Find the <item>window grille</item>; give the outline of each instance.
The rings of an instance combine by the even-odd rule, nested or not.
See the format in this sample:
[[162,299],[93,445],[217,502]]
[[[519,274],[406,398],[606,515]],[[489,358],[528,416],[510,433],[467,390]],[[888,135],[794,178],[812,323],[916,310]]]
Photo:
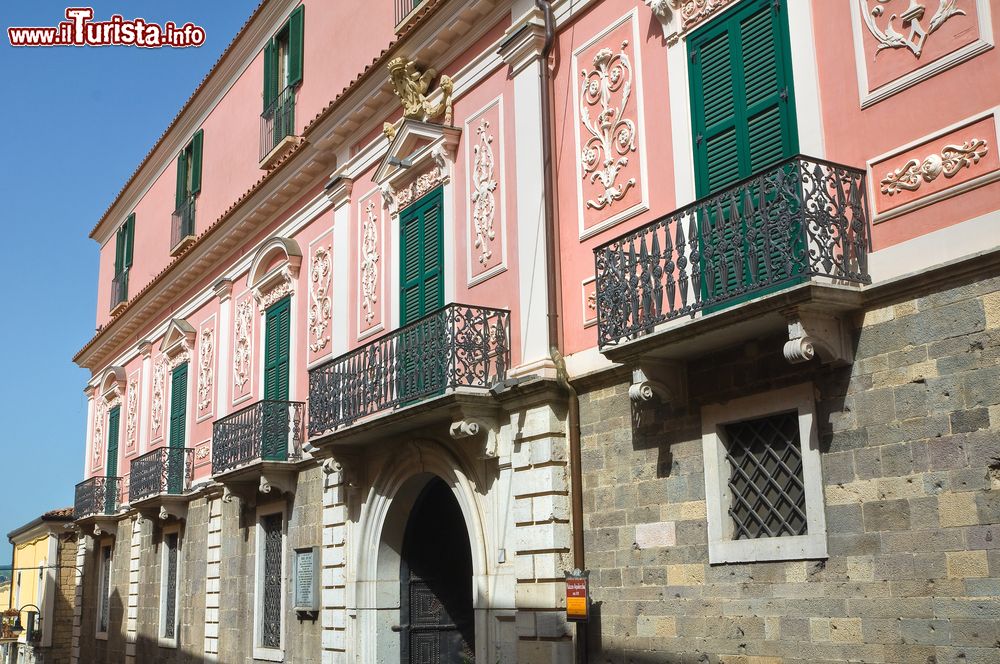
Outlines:
[[165,587],[163,591],[165,595],[164,606],[163,637],[169,639],[176,638],[176,609],[177,587],[178,557],[178,533],[167,534],[165,542],[166,550],[166,570]]
[[264,516],[261,521],[264,542],[263,547],[263,582],[261,646],[269,648],[281,648],[281,592],[282,570],[282,538],[283,516],[278,513]]
[[725,425],[726,441],[726,459],[730,466],[729,488],[731,496],[729,512],[734,528],[733,539],[754,539],[766,537],[793,536],[807,534],[807,526],[802,458],[797,411],[793,411],[776,415]]
[[112,553],[110,545],[102,548],[101,559],[101,576],[99,623],[99,627],[98,631],[104,633],[108,632],[109,627],[110,609],[110,597],[111,555]]

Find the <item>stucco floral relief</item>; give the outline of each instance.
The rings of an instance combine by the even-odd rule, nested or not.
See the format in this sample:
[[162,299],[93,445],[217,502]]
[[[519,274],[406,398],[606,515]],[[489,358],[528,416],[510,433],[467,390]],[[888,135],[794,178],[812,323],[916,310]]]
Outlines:
[[314,251],[309,268],[309,300],[308,323],[310,343],[309,348],[312,353],[319,354],[330,344],[330,336],[329,331],[332,308],[331,290],[332,282],[332,263],[330,246],[317,246]]
[[250,297],[245,297],[236,303],[234,326],[233,383],[234,389],[234,397],[239,397],[246,393],[250,382],[254,303]]
[[151,402],[150,411],[150,416],[152,439],[156,439],[163,435],[164,406],[167,370],[167,358],[160,356],[156,361],[153,369]]
[[381,219],[379,207],[373,197],[364,204],[362,211],[359,256],[360,271],[359,280],[360,290],[359,297],[362,320],[360,328],[362,332],[377,327],[381,321],[379,298],[380,298],[380,254],[381,248],[380,233]]
[[126,392],[126,445],[128,449],[134,449],[137,441],[138,419],[138,374],[137,374],[129,381]]
[[215,348],[215,329],[211,326],[201,329],[198,345],[198,374],[197,405],[199,413],[203,413],[212,409],[213,403]]
[[92,468],[99,468],[103,455],[105,440],[105,430],[106,408],[102,400],[99,399],[96,404],[95,413],[93,439],[92,448]]
[[477,262],[484,267],[490,264],[493,254],[492,242],[497,238],[494,226],[497,205],[495,194],[497,187],[493,146],[494,139],[489,121],[482,117],[476,130],[477,143],[473,149],[472,180],[473,189],[471,197],[473,223],[475,235],[473,246],[476,250]]

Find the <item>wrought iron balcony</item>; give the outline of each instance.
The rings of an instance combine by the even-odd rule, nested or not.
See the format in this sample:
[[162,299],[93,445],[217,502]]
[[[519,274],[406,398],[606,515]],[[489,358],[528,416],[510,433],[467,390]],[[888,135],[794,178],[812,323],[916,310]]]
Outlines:
[[112,283],[111,303],[110,307],[113,312],[119,305],[126,303],[128,296],[128,269],[126,269],[115,276]]
[[120,504],[120,492],[121,480],[117,477],[93,477],[76,485],[75,494],[74,515],[76,519],[80,519],[92,516],[105,515],[113,515],[118,511]]
[[316,436],[351,424],[360,418],[385,410],[401,407],[459,387],[488,389],[505,379],[510,362],[510,311],[464,305],[452,304],[318,367],[310,370],[310,436]]
[[835,284],[870,284],[866,258],[870,249],[870,229],[864,171],[808,157],[797,156],[596,248],[596,301],[599,345],[602,350],[649,333],[658,325],[677,318],[715,311],[807,280],[822,279]]
[[180,495],[188,488],[193,470],[193,449],[162,447],[137,458],[131,462],[129,493],[130,503],[161,494]]
[[175,254],[182,250],[195,236],[195,213],[196,209],[195,198],[193,195],[187,197],[172,215],[171,238],[171,254]]
[[286,138],[294,135],[295,125],[294,121],[295,113],[295,90],[291,87],[285,87],[276,97],[261,116],[260,139],[260,161],[264,162],[276,147]]
[[215,475],[227,472],[258,461],[287,461],[299,458],[301,454],[304,403],[296,402],[263,400],[214,422],[212,446],[212,470]]

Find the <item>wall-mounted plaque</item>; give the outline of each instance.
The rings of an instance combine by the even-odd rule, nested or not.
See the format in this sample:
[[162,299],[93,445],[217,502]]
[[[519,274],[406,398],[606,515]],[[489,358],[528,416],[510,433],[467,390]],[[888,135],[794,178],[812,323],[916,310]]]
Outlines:
[[294,572],[294,612],[315,612],[320,610],[319,602],[320,594],[319,586],[320,574],[319,566],[320,562],[320,551],[318,546],[309,548],[295,549]]

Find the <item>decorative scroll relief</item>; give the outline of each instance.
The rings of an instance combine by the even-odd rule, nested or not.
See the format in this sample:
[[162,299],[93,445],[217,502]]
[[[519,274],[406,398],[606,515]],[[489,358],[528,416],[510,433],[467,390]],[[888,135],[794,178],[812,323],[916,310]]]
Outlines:
[[327,333],[332,311],[332,304],[330,293],[332,270],[331,249],[321,246],[316,249],[310,264],[309,278],[310,282],[309,295],[310,300],[308,318],[310,341],[309,348],[313,353],[317,353],[325,348],[331,342]]
[[127,448],[132,449],[135,447],[137,437],[138,417],[138,380],[133,380],[128,383],[126,401],[126,440]]
[[239,302],[236,308],[235,325],[235,342],[233,366],[233,373],[234,387],[241,392],[250,380],[253,309],[253,301],[248,297]]
[[952,178],[964,168],[969,168],[978,163],[988,152],[987,141],[980,139],[971,139],[960,145],[945,145],[939,153],[932,154],[922,160],[911,159],[902,166],[888,173],[881,181],[881,193],[891,196],[903,190],[916,191],[925,182],[930,183],[942,175],[947,178]]
[[366,325],[372,324],[376,317],[376,305],[378,301],[378,266],[379,258],[378,217],[374,200],[370,200],[365,208],[362,232],[361,255],[361,305],[364,311],[364,317]]
[[151,407],[151,427],[154,440],[162,431],[163,420],[164,412],[164,393],[166,381],[167,366],[167,362],[166,358],[161,356],[157,361],[153,373]]
[[105,425],[106,408],[102,400],[98,400],[96,404],[93,443],[93,467],[96,468],[100,465],[103,453]]
[[637,184],[634,176],[621,183],[617,182],[619,174],[629,163],[628,154],[636,151],[636,126],[633,120],[625,116],[632,92],[632,67],[627,52],[628,40],[621,42],[620,52],[615,53],[609,48],[601,48],[593,58],[593,70],[582,69],[583,84],[581,94],[581,123],[589,134],[581,154],[584,179],[604,189],[595,199],[587,199],[586,207],[600,210],[622,199],[629,190]]
[[[662,5],[668,1],[671,8],[679,12],[681,17],[684,31],[713,14],[726,5],[731,4],[733,0],[648,0],[647,3],[656,11],[653,7],[653,2]],[[656,12],[658,16],[660,12]]]
[[202,329],[199,342],[198,379],[198,411],[205,411],[211,408],[214,382],[214,373],[213,368],[214,364],[215,334],[213,328]]
[[495,163],[492,145],[494,138],[490,133],[488,119],[482,118],[476,132],[479,139],[478,144],[473,149],[473,166],[472,181],[473,189],[471,197],[473,208],[473,219],[475,234],[474,247],[479,250],[478,262],[483,266],[488,265],[493,255],[491,244],[495,237],[494,223],[496,208],[494,193],[497,187],[497,182],[494,178]]
[[445,178],[443,165],[436,164],[430,170],[422,174],[409,184],[397,190],[387,185],[382,190],[383,196],[388,204],[391,214],[405,208],[412,203],[444,182]]
[[[873,61],[884,49],[908,49],[916,58],[920,57],[928,36],[936,31],[953,16],[963,16],[967,13],[957,6],[958,0],[939,0],[936,12],[930,17],[926,30],[922,24],[926,11],[926,6],[914,0],[910,0],[909,7],[898,16],[894,13],[890,14],[883,30],[879,26],[877,21],[885,15],[884,4],[893,0],[876,0],[876,6],[869,8],[868,0],[858,0],[860,4],[861,14],[868,29],[878,43],[873,56]],[[901,22],[901,27],[909,33],[905,36],[896,29],[895,23],[898,18]]]
[[279,278],[273,286],[266,290],[261,292],[255,292],[262,312],[275,303],[293,292],[294,277],[288,269],[283,269]]

